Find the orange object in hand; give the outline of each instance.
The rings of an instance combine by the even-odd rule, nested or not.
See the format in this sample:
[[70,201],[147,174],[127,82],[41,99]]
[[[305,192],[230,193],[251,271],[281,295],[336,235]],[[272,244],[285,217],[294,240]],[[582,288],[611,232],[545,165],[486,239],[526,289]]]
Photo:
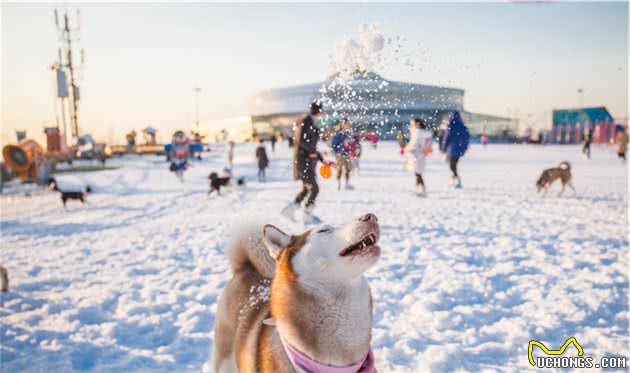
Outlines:
[[327,179],[331,177],[332,175],[332,170],[330,164],[324,163],[326,164],[322,164],[319,170],[321,176],[325,179]]

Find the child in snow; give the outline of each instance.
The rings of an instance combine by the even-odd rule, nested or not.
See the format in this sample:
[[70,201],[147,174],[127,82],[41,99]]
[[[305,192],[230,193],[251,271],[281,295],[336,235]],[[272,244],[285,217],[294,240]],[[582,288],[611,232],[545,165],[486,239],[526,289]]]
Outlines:
[[403,156],[404,156],[405,152],[406,142],[402,131],[399,130],[397,133],[397,142],[399,147],[400,155]]
[[378,141],[378,137],[376,133],[373,132],[368,134],[368,138],[373,148],[376,149],[377,147]]
[[339,131],[334,136],[332,140],[332,149],[336,156],[337,171],[338,189],[339,191],[341,188],[341,182],[342,176],[345,176],[345,189],[350,190],[354,189],[349,182],[352,169],[352,156],[356,147],[356,143],[351,133],[352,125],[350,121],[345,117],[341,122]]
[[187,160],[189,156],[190,149],[189,144],[189,138],[185,135],[183,131],[176,131],[172,139],[172,153],[170,169],[173,172],[175,172],[177,178],[183,183],[183,173],[187,168],[188,164]]
[[260,138],[259,144],[256,150],[256,156],[258,163],[258,181],[266,182],[265,169],[268,167],[269,161],[264,144],[264,140]]
[[412,119],[410,122],[410,141],[405,148],[405,153],[407,157],[407,163],[409,170],[415,173],[416,181],[416,193],[420,196],[426,196],[426,190],[422,175],[424,171],[425,161],[425,157],[430,153],[429,151],[432,145],[432,135],[426,128],[426,123],[421,119]]

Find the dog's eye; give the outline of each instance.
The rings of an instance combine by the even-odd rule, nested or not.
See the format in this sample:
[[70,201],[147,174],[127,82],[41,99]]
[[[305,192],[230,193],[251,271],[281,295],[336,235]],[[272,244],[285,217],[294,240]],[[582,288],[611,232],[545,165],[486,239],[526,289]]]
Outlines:
[[317,231],[317,233],[328,233],[332,232],[333,228],[331,227],[325,227]]

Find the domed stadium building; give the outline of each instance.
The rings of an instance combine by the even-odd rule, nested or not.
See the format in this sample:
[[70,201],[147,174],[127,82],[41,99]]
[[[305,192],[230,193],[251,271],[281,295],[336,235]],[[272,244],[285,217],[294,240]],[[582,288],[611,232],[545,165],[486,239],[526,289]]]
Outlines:
[[431,128],[437,129],[445,116],[454,111],[459,111],[473,135],[485,134],[494,138],[513,138],[517,135],[518,122],[513,119],[469,112],[464,109],[464,90],[459,89],[387,80],[374,73],[357,73],[350,81],[342,81],[335,76],[323,82],[266,90],[255,95],[250,101],[250,114],[253,132],[262,136],[267,136],[277,132],[288,134],[294,122],[305,114],[310,103],[316,100],[322,101],[324,108],[323,121],[325,125],[335,125],[341,118],[346,117],[352,121],[355,129],[364,132],[375,132],[383,139],[390,139],[395,137],[398,130],[406,128],[410,119],[416,117],[423,118]]

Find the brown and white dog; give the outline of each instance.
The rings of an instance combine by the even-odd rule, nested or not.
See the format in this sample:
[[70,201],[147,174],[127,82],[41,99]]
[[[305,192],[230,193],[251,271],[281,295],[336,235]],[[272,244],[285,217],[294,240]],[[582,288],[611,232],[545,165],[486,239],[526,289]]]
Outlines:
[[[214,348],[214,369],[215,373],[232,372],[303,372],[347,370],[351,366],[357,367],[356,372],[374,372],[373,357],[370,346],[372,321],[372,298],[364,272],[378,260],[381,251],[377,243],[380,233],[377,216],[368,214],[342,227],[321,225],[298,235],[290,235],[271,225],[265,225],[261,232],[244,232],[236,237],[228,250],[234,276],[227,284],[220,298],[216,318]],[[310,368],[305,368],[297,358],[308,361]]]
[[537,190],[539,194],[544,189],[543,197],[547,192],[551,185],[556,180],[560,179],[561,183],[561,189],[557,196],[561,196],[565,189],[565,186],[569,186],[573,192],[574,196],[576,193],[575,189],[572,183],[571,164],[567,161],[561,161],[557,167],[549,168],[544,170],[541,175],[537,182]]

